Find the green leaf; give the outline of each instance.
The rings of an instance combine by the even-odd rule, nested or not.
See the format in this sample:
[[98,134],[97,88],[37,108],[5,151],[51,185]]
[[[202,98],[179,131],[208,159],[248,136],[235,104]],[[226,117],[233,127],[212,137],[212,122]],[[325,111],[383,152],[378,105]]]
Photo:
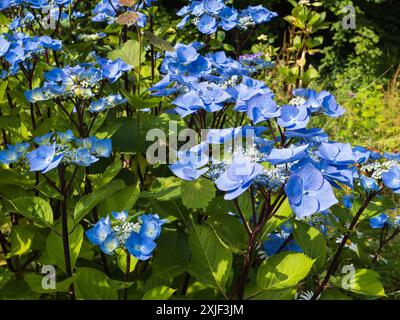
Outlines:
[[0,80],[0,101],[2,101],[4,97],[8,84],[8,81],[6,80]]
[[208,227],[194,225],[189,234],[189,246],[192,252],[192,256],[188,271],[192,275],[197,278],[198,281],[207,286],[218,289],[225,297],[225,285],[230,275],[232,262],[232,255],[229,249],[225,248],[221,243],[213,231]]
[[21,255],[30,251],[34,236],[35,235],[32,229],[27,226],[14,226],[12,230],[10,242],[11,242],[11,251],[7,254],[7,258],[10,258],[14,256]]
[[296,221],[294,225],[294,238],[297,243],[307,256],[311,258],[316,260],[315,265],[319,268],[323,267],[325,263],[326,257],[326,242],[324,237],[321,232],[305,223],[301,221]]
[[257,283],[260,288],[264,290],[279,290],[292,287],[296,285],[305,278],[312,268],[314,261],[309,258],[305,255],[301,253],[282,252],[271,257],[264,261],[258,271],[257,276]]
[[153,34],[152,32],[145,30],[144,33],[144,35],[150,42],[152,44],[156,47],[162,50],[167,51],[175,51],[174,47],[167,41]]
[[12,184],[10,185],[25,186],[34,186],[35,184],[35,180],[31,177],[33,176],[19,174],[11,170],[2,168],[0,172],[0,185],[7,185]]
[[129,211],[133,208],[135,204],[138,199],[140,193],[140,189],[138,184],[135,186],[128,186],[118,192],[116,192],[111,195],[103,200],[99,205],[99,212],[110,212],[115,211],[119,212],[124,210]]
[[114,180],[109,183],[104,187],[100,189],[81,198],[78,202],[75,208],[74,214],[74,218],[77,223],[88,213],[100,202],[104,199],[110,196],[116,192],[124,188],[125,184],[123,180]]
[[274,231],[278,228],[289,219],[292,213],[292,210],[289,203],[287,199],[286,199],[281,206],[276,214],[268,220],[263,230],[262,237],[261,236],[262,239],[266,236]]
[[184,205],[188,208],[193,209],[206,209],[209,203],[215,196],[216,191],[214,185],[212,181],[204,178],[200,178],[200,179],[188,182],[186,181],[182,183],[182,201]]
[[168,300],[176,290],[165,286],[160,286],[152,288],[145,293],[142,299],[143,300]]
[[238,254],[246,250],[247,244],[247,235],[243,225],[237,217],[226,214],[220,215],[210,217],[207,222],[214,231],[221,241],[233,251],[233,252]]
[[[125,251],[123,250],[119,250],[117,258],[117,264],[121,271],[125,274],[127,265],[126,266],[127,260],[127,255]],[[138,259],[131,255],[130,258],[130,260],[129,269],[131,273],[135,268],[136,265],[138,261]]]
[[130,65],[134,68],[138,66],[140,61],[144,61],[144,49],[141,53],[141,50],[139,42],[135,40],[127,40],[121,48],[117,49],[116,49],[108,54],[108,58],[112,59],[114,60],[119,58],[121,59],[126,63]]
[[[186,237],[184,239],[182,235],[176,231],[170,232],[167,231],[162,233],[160,238],[157,241],[158,246],[158,250],[152,261],[153,272],[156,277],[160,279],[172,279],[186,271],[189,263],[189,256]],[[172,251],[171,248],[176,248]]]
[[366,269],[359,269],[355,270],[354,274],[349,273],[340,278],[333,280],[334,285],[347,291],[355,293],[364,295],[380,297],[385,296],[385,292],[378,273],[372,270]]
[[[245,192],[238,198],[237,199],[238,205],[245,218],[248,219],[252,216],[252,201],[251,196],[249,192]],[[236,206],[232,203],[234,202],[228,202],[224,199],[225,202],[230,204],[231,206],[231,211],[235,213],[239,216],[239,211],[238,213]],[[225,214],[227,213],[229,212],[225,212]]]
[[53,225],[53,213],[50,204],[45,200],[39,197],[28,196],[24,196],[9,200],[17,212],[29,219],[31,219],[41,225],[48,226]]
[[66,292],[68,291],[70,286],[74,280],[75,278],[74,276],[58,282],[56,282],[55,287],[54,289],[50,288],[44,288],[42,284],[44,277],[45,274],[41,275],[36,274],[32,273],[25,273],[24,275],[24,279],[32,291],[36,292],[37,293],[45,293],[62,292]]
[[167,178],[161,178],[156,181],[160,184],[155,188],[154,187],[153,192],[142,192],[140,195],[141,198],[148,198],[155,199],[158,201],[169,201],[175,199],[180,198],[182,189],[181,186],[183,181],[175,177],[169,177]]
[[94,189],[96,190],[106,185],[107,184],[121,171],[122,167],[122,161],[118,160],[117,160],[107,167],[103,174],[98,174],[94,175],[89,175],[89,177],[92,183]]
[[[46,248],[48,254],[54,263],[62,270],[66,273],[64,254],[63,240],[61,236],[54,231],[52,231],[47,239]],[[71,268],[73,269],[75,265],[77,259],[79,255],[83,240],[84,231],[82,225],[77,225],[69,236],[69,247],[71,263]]]
[[88,268],[79,268],[74,285],[76,293],[77,299],[94,300],[116,300],[118,296],[117,290],[110,284],[109,279],[105,274],[100,271],[96,269]]

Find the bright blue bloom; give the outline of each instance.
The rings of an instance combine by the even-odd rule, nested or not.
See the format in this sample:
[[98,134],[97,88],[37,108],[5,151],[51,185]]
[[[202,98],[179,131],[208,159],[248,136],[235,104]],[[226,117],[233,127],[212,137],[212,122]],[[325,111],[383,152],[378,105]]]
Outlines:
[[99,157],[110,157],[112,152],[112,140],[110,139],[97,139],[96,137],[92,137],[91,146],[90,151],[94,154]]
[[138,234],[133,232],[126,242],[125,245],[130,254],[142,261],[150,259],[152,257],[152,253],[153,251],[156,247],[157,246],[155,242],[149,238]]
[[259,6],[250,6],[246,9],[242,11],[241,16],[242,19],[244,15],[245,16],[250,16],[252,20],[255,24],[260,24],[268,22],[272,19],[277,16],[277,13],[270,11],[261,5],[257,5]]
[[72,131],[73,130],[68,130],[65,132],[57,132],[57,136],[60,142],[63,143],[67,143],[75,139],[74,135]]
[[307,125],[310,119],[307,108],[302,106],[297,107],[285,105],[281,109],[281,114],[277,121],[278,125],[282,126],[288,130],[297,130],[306,128]]
[[368,192],[374,191],[378,191],[380,190],[378,185],[375,179],[374,178],[370,178],[363,175],[360,178],[360,182],[362,187]]
[[133,67],[127,64],[119,58],[115,60],[112,60],[103,58],[99,58],[97,61],[101,69],[102,75],[102,76],[110,81],[110,83],[113,83],[117,80],[122,76],[124,72],[130,71]]
[[74,163],[81,166],[87,167],[94,163],[98,161],[99,159],[92,155],[88,149],[80,148],[82,149],[78,149],[75,155]]
[[216,32],[217,28],[217,20],[213,17],[207,14],[204,14],[199,20],[197,24],[197,27],[199,31],[205,34],[211,34]]
[[54,144],[52,145],[41,145],[36,149],[28,153],[27,154],[27,158],[30,164],[30,171],[41,171],[43,174],[57,167],[61,161],[64,155],[61,153],[56,155],[56,145]]
[[327,210],[327,209],[338,202],[328,181],[324,177],[320,171],[315,168],[312,164],[308,163],[301,169],[292,173],[285,187],[285,191],[292,209],[296,216],[300,218],[309,216],[315,213]]
[[345,208],[349,210],[351,210],[353,205],[353,203],[351,202],[353,202],[355,198],[354,195],[350,194],[349,195],[345,195],[342,197],[342,201]]
[[111,95],[107,97],[102,98],[98,100],[92,101],[89,107],[89,111],[93,113],[97,113],[114,107],[116,106],[127,102],[127,99],[122,97],[119,93],[115,95]]
[[175,163],[169,166],[170,169],[175,175],[184,180],[190,181],[198,179],[202,175],[210,169],[205,165],[208,163],[209,159],[207,154],[208,150],[208,146],[206,143],[202,143],[187,150],[183,151],[178,151],[178,161]]
[[400,193],[400,168],[396,166],[394,166],[388,171],[383,173],[382,176],[382,180],[386,187],[390,188],[394,193]]
[[308,129],[292,130],[285,132],[286,137],[291,138],[300,138],[304,140],[308,143],[312,143],[313,144],[318,145],[322,142],[328,142],[328,136],[322,129],[318,128],[312,128]]
[[355,161],[353,153],[350,144],[336,143],[327,143],[323,142],[319,147],[316,153],[320,158],[327,160],[330,164],[337,165],[346,165],[353,164]]
[[100,245],[100,248],[105,254],[110,255],[118,248],[120,244],[118,240],[111,232],[106,238]]
[[36,144],[41,145],[49,144],[51,142],[53,135],[53,133],[51,132],[48,133],[42,136],[35,137],[33,140]]
[[202,82],[198,84],[194,84],[194,87],[199,95],[203,101],[205,106],[205,110],[209,112],[215,112],[221,110],[223,107],[222,103],[229,99],[230,95],[224,90],[217,85],[213,83],[206,82]]
[[98,221],[94,227],[90,229],[85,233],[88,238],[92,244],[100,246],[112,232],[111,227],[112,227],[111,222],[109,216],[105,217],[107,218],[102,218]]
[[251,185],[253,181],[253,179],[263,171],[263,167],[258,163],[254,163],[250,158],[238,155],[233,158],[232,163],[228,167],[224,173],[215,181],[215,183],[218,189],[226,192],[224,199],[227,200],[231,200],[236,198],[246,191]]
[[288,148],[276,149],[275,148],[271,150],[271,152],[267,155],[263,157],[263,160],[267,161],[273,165],[277,165],[281,164],[294,162],[302,159],[307,156],[307,153],[308,145],[304,145],[298,146],[292,145]]
[[389,217],[389,216],[384,213],[380,214],[380,215],[370,218],[369,221],[371,228],[376,229],[380,229],[384,227],[388,221]]
[[248,110],[247,103],[250,99],[258,95],[264,94],[263,88],[259,88],[257,87],[255,88],[244,83],[240,83],[240,84],[234,87],[228,88],[227,91],[232,97],[232,98],[236,100],[236,104],[234,108],[234,111],[242,112],[246,112]]
[[18,152],[16,150],[12,149],[5,149],[7,150],[0,151],[0,163],[7,165],[17,162],[20,158],[20,156]]
[[342,183],[346,185],[350,188],[353,188],[353,173],[347,166],[343,165],[333,165],[323,158],[319,163],[315,164],[315,165],[321,172],[328,181],[336,188],[341,189],[339,185],[336,182]]
[[1,57],[5,54],[6,54],[10,46],[10,42],[9,42],[3,38],[0,38],[0,57]]
[[24,93],[25,97],[30,103],[34,103],[48,100],[49,96],[40,88],[34,88],[36,89],[25,91]]
[[165,224],[166,220],[161,220],[157,214],[153,215],[154,214],[146,214],[148,215],[143,215],[138,218],[138,219],[141,223],[140,231],[139,233],[142,237],[146,237],[152,240],[155,240],[160,236],[161,230],[162,225]]
[[198,111],[199,110],[204,108],[205,107],[203,101],[200,97],[199,94],[193,91],[191,91],[187,93],[176,98],[172,103],[173,104],[177,106],[174,110],[182,118],[187,116]]
[[277,233],[269,234],[266,241],[264,241],[263,246],[264,251],[266,252],[268,256],[272,256],[278,252],[280,249],[280,252],[290,251],[291,252],[303,252],[301,248],[298,245],[293,239],[287,242],[285,246],[282,248],[283,244],[287,241],[287,239],[290,235],[291,234],[281,231],[283,232]]
[[334,96],[326,91],[322,91],[319,93],[311,89],[294,89],[293,94],[297,97],[303,97],[307,99],[306,103],[304,105],[312,112],[318,112],[320,111],[332,117],[338,117],[344,115],[345,111],[342,107],[338,105]]
[[18,162],[28,149],[30,145],[29,143],[18,143],[14,145],[7,145],[7,149],[6,150],[0,151],[0,163],[7,165]]
[[231,8],[227,6],[225,6],[225,7],[220,14],[220,26],[221,26],[223,30],[228,31],[234,28],[238,23],[238,18],[239,14],[237,10],[235,8]]
[[385,152],[383,156],[387,159],[389,160],[400,161],[400,153],[389,153]]
[[247,117],[251,120],[256,124],[263,121],[276,117],[280,116],[281,112],[276,103],[272,98],[271,94],[259,94],[253,97],[247,101]]
[[356,146],[352,149],[355,160],[356,163],[360,163],[361,164],[365,163],[369,160],[371,153],[372,152],[363,147],[359,146]]
[[119,212],[112,212],[112,215],[115,220],[119,220],[123,221],[127,219],[128,218],[128,214],[127,211],[123,211]]

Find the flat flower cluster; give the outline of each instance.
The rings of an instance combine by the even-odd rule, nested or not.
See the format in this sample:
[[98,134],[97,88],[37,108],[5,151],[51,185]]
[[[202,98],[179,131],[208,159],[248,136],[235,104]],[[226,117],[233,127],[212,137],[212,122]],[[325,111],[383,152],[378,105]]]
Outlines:
[[126,102],[126,99],[122,98],[120,94],[113,95],[91,100],[101,93],[101,88],[105,80],[112,84],[122,76],[124,72],[131,70],[131,66],[128,65],[120,59],[112,60],[98,57],[96,63],[88,63],[79,65],[72,67],[68,66],[63,68],[56,68],[44,74],[45,80],[43,87],[27,91],[25,95],[28,101],[32,103],[63,97],[74,97],[84,99],[91,99],[89,110],[91,112],[99,112],[113,107]]
[[62,49],[62,44],[60,40],[55,40],[48,36],[30,36],[21,32],[17,32],[12,34],[8,33],[4,33],[0,35],[0,62],[4,67],[0,74],[0,78],[5,78],[11,75],[15,75],[22,67],[24,72],[31,70],[32,65],[32,61],[47,50],[53,50],[58,51]]
[[271,91],[263,82],[250,78],[251,70],[241,63],[229,57],[222,51],[214,53],[210,53],[204,56],[197,52],[203,46],[199,43],[194,43],[189,45],[181,44],[176,44],[174,52],[167,52],[161,68],[161,71],[165,74],[164,78],[150,89],[157,96],[165,96],[173,94],[180,94],[172,103],[176,106],[173,111],[183,117],[187,116],[201,110],[209,112],[216,112],[221,110],[227,104],[235,102],[235,111],[246,111],[245,105],[250,99],[258,93],[264,93],[270,95]]
[[70,164],[80,166],[87,167],[98,161],[100,157],[110,157],[112,150],[111,139],[98,139],[95,137],[84,138],[84,139],[75,138],[71,130],[65,132],[49,133],[43,136],[37,137],[33,140],[35,146],[33,150],[28,152],[31,143],[21,143],[14,145],[8,145],[6,150],[0,151],[0,164],[9,165],[20,163],[24,165],[26,161],[29,166],[30,171],[38,171],[45,173],[55,168],[60,164],[68,165]]
[[126,211],[120,212],[112,212],[112,214],[100,219],[93,227],[86,232],[86,235],[92,244],[99,246],[102,251],[109,255],[113,254],[117,248],[122,248],[138,259],[141,260],[147,260],[152,257],[152,253],[157,245],[155,241],[160,235],[162,226],[166,221],[159,218],[158,214],[150,214],[142,215],[137,218],[137,222],[132,222],[133,217],[130,217]]
[[262,6],[250,6],[246,9],[239,11],[232,6],[228,6],[225,4],[226,0],[207,0],[205,1],[190,1],[189,5],[185,6],[177,12],[178,16],[183,16],[183,19],[178,23],[178,28],[183,28],[190,19],[200,32],[204,34],[214,34],[220,26],[224,31],[228,31],[237,28],[244,30],[251,28],[259,24],[266,23],[278,15],[274,12],[270,11]]

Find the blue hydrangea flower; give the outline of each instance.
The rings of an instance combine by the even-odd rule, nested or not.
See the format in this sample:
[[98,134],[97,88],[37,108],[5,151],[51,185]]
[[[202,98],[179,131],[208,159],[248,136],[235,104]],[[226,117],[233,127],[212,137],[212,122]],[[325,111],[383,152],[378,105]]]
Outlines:
[[176,98],[172,103],[173,104],[177,106],[174,110],[182,118],[187,116],[198,111],[199,110],[204,108],[205,107],[203,101],[200,97],[199,94],[193,91],[191,91],[187,93]]
[[389,217],[389,216],[384,213],[380,214],[380,215],[370,218],[369,221],[371,228],[376,229],[380,229],[384,227],[388,221]]
[[226,192],[224,199],[227,200],[231,200],[236,198],[246,191],[251,185],[255,177],[256,177],[263,171],[263,167],[258,163],[253,162],[250,158],[240,155],[236,155],[233,159],[232,163],[228,166],[226,170],[215,182],[218,189]]
[[157,245],[154,241],[149,238],[136,233],[132,233],[130,237],[126,241],[125,245],[130,254],[137,258],[138,259],[144,261],[149,259],[152,257],[152,253],[154,249],[155,249]]
[[111,255],[119,246],[119,242],[117,238],[112,234],[109,234],[106,238],[100,245],[100,249],[106,254]]
[[120,94],[115,94],[117,95],[112,95],[102,98],[101,99],[92,101],[89,107],[89,111],[93,113],[97,113],[105,110],[110,109],[116,106],[127,102],[127,99],[122,97]]
[[354,195],[350,194],[349,195],[345,195],[342,197],[342,201],[345,208],[349,210],[351,210],[353,205],[353,202],[355,198]]
[[363,175],[361,175],[360,180],[361,185],[367,192],[378,191],[380,190],[376,180],[374,178],[370,178]]
[[153,215],[154,214],[148,214],[146,215],[142,215],[137,219],[141,222],[141,226],[140,230],[139,235],[146,237],[152,240],[155,240],[160,236],[161,232],[161,228],[163,224],[165,224],[166,220],[161,220],[157,214]]
[[75,156],[74,163],[81,166],[87,167],[98,161],[99,159],[92,155],[88,149],[81,148],[77,150]]
[[247,101],[247,117],[251,120],[256,124],[263,121],[276,117],[280,116],[281,112],[276,103],[272,98],[271,94],[259,94],[254,96]]
[[[263,247],[264,251],[266,252],[268,256],[272,256],[278,252],[280,249],[280,252],[290,251],[291,252],[303,252],[302,250],[297,243],[293,239],[287,242],[285,245],[284,244],[287,240],[290,234],[282,231],[283,232],[277,233],[269,234],[265,242],[264,240]],[[283,248],[282,249],[283,244],[284,246]]]
[[102,75],[105,79],[107,79],[112,83],[113,83],[119,79],[123,74],[124,73],[131,70],[132,66],[129,65],[119,58],[115,60],[112,60],[103,58],[99,58],[97,61],[100,67]]
[[338,202],[328,181],[324,177],[320,171],[315,168],[312,164],[308,163],[301,169],[292,173],[285,187],[285,191],[292,209],[296,216],[300,218],[309,216],[315,213],[324,211],[326,210]]
[[307,156],[307,153],[308,145],[304,145],[298,146],[292,145],[288,148],[276,149],[275,148],[271,150],[271,152],[267,155],[263,157],[263,160],[267,161],[273,165],[277,165],[287,163],[294,162],[302,159]]
[[51,132],[48,133],[41,136],[35,137],[33,140],[36,144],[41,145],[50,144],[50,141],[51,143],[53,137],[53,133]]
[[74,140],[75,138],[73,133],[72,130],[68,130],[65,132],[57,132],[57,138],[58,138],[60,143],[67,143]]
[[112,150],[112,140],[110,139],[97,139],[96,137],[92,137],[91,142],[91,146],[90,151],[94,154],[99,157],[103,157],[107,158],[111,156]]
[[112,227],[110,217],[108,216],[100,219],[93,228],[90,229],[85,233],[88,238],[92,244],[99,246],[102,244],[111,233],[112,232],[111,227]]
[[331,117],[339,117],[343,115],[345,111],[341,106],[337,104],[335,97],[327,91],[322,91],[319,93],[311,89],[295,89],[293,92],[294,96],[299,97],[303,97],[307,99],[304,105],[312,112],[317,112],[321,111]]
[[277,121],[279,125],[289,130],[295,130],[304,129],[307,125],[310,119],[307,108],[300,106],[298,107],[286,105],[281,108],[281,114]]
[[382,176],[382,180],[386,187],[390,188],[394,193],[400,193],[400,168],[396,166],[394,166],[388,171],[383,173]]
[[218,24],[216,19],[213,17],[207,14],[203,14],[199,20],[198,19],[197,27],[199,31],[205,34],[211,34],[216,32]]
[[352,149],[355,160],[356,163],[360,163],[361,164],[366,163],[369,159],[371,155],[371,151],[363,147],[359,146],[356,146]]
[[202,175],[210,169],[205,165],[209,162],[209,158],[207,154],[208,150],[208,146],[205,142],[200,144],[189,149],[190,150],[179,151],[177,155],[179,160],[175,163],[169,166],[170,169],[175,175],[184,180],[190,181],[198,179]]
[[57,167],[60,163],[64,155],[61,153],[56,155],[56,145],[54,144],[52,145],[41,145],[36,149],[28,153],[27,154],[27,158],[29,162],[30,166],[30,171],[39,171],[45,173]]
[[0,151],[0,163],[7,165],[9,165],[18,162],[28,149],[30,145],[29,143],[18,143],[15,145],[7,145],[7,149],[5,150]]
[[346,165],[353,164],[355,161],[353,153],[350,144],[336,143],[323,143],[319,147],[316,153],[318,156],[326,160],[330,163],[336,165]]

